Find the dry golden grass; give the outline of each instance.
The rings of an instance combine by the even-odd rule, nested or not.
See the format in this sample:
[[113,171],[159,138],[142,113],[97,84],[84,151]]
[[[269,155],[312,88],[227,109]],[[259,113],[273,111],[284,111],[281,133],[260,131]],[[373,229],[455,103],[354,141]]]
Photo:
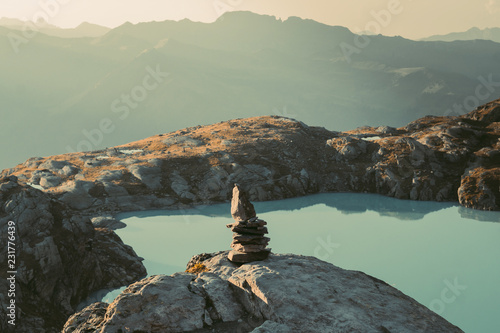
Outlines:
[[208,272],[209,270],[206,266],[200,263],[196,263],[194,266],[186,270],[185,272],[195,274],[199,274],[204,272]]
[[82,173],[86,181],[94,181],[102,175],[105,171],[124,170],[126,169],[122,166],[95,166],[97,167],[88,168],[84,168],[81,173]]
[[168,147],[167,145],[162,142],[158,140],[154,141],[152,141],[147,147],[146,149],[152,151],[163,151],[167,149]]

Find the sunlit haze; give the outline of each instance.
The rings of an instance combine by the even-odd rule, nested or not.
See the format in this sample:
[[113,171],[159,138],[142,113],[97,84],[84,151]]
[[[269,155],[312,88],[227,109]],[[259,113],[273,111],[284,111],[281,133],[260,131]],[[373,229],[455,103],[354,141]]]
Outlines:
[[223,13],[227,11],[244,10],[285,18],[292,16],[307,18],[331,25],[345,26],[355,32],[369,30],[386,35],[399,35],[409,38],[421,38],[436,34],[444,34],[456,31],[465,31],[472,27],[484,28],[497,26],[500,19],[500,0],[443,0],[439,1],[425,0],[414,1],[410,0],[312,0],[308,1],[298,0],[146,0],[139,1],[127,0],[26,0],[1,0],[0,5],[0,17],[16,18],[26,20],[32,20],[34,16],[38,17],[44,7],[55,14],[48,16],[48,23],[65,28],[74,27],[83,22],[89,22],[110,27],[115,27],[127,21],[134,23],[150,21],[179,20],[187,18],[193,21],[212,22]]

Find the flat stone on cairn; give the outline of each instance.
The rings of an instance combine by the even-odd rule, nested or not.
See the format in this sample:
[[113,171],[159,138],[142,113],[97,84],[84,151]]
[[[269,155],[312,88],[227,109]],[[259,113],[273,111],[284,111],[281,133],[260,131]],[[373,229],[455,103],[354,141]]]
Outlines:
[[253,204],[249,200],[245,192],[240,188],[238,184],[234,185],[231,206],[231,212],[233,219],[237,222],[226,225],[234,232],[231,246],[233,249],[228,256],[229,260],[236,263],[248,263],[254,261],[258,261],[266,259],[272,249],[266,248],[271,238],[263,236],[268,233],[266,226],[267,222],[257,218]]

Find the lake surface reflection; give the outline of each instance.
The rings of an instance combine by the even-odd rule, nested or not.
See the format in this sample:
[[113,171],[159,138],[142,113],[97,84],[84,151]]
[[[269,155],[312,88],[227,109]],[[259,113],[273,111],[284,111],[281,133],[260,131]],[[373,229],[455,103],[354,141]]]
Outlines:
[[[290,253],[315,256],[343,268],[362,271],[385,281],[438,313],[467,332],[500,332],[500,264],[500,213],[470,210],[451,203],[405,201],[371,194],[332,193],[277,201],[254,203],[258,216],[268,222],[270,246],[277,253]],[[171,274],[183,270],[191,256],[204,252],[212,252],[229,249],[232,233],[224,226],[231,222],[230,203],[204,206],[182,211],[153,211],[121,214],[117,217],[128,225],[125,229],[117,230],[118,235],[142,257],[149,274]]]

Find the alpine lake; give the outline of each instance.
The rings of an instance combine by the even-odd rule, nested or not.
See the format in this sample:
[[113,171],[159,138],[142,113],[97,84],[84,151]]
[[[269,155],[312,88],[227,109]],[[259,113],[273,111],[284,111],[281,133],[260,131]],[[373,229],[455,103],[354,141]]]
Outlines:
[[[316,257],[345,269],[361,271],[382,280],[403,292],[442,316],[468,333],[487,333],[500,332],[500,212],[487,212],[464,208],[455,203],[443,203],[400,200],[372,194],[328,193],[283,200],[254,203],[258,217],[268,222],[270,245],[274,253],[291,253]],[[128,226],[116,231],[125,244],[132,246],[138,255],[143,257],[149,275],[164,274],[168,275],[185,270],[187,262],[193,255],[230,249],[233,234],[225,225],[233,222],[230,213],[230,203],[226,203],[173,211],[152,211],[124,213],[116,217]],[[112,292],[102,290],[90,298],[111,302],[123,288]]]

